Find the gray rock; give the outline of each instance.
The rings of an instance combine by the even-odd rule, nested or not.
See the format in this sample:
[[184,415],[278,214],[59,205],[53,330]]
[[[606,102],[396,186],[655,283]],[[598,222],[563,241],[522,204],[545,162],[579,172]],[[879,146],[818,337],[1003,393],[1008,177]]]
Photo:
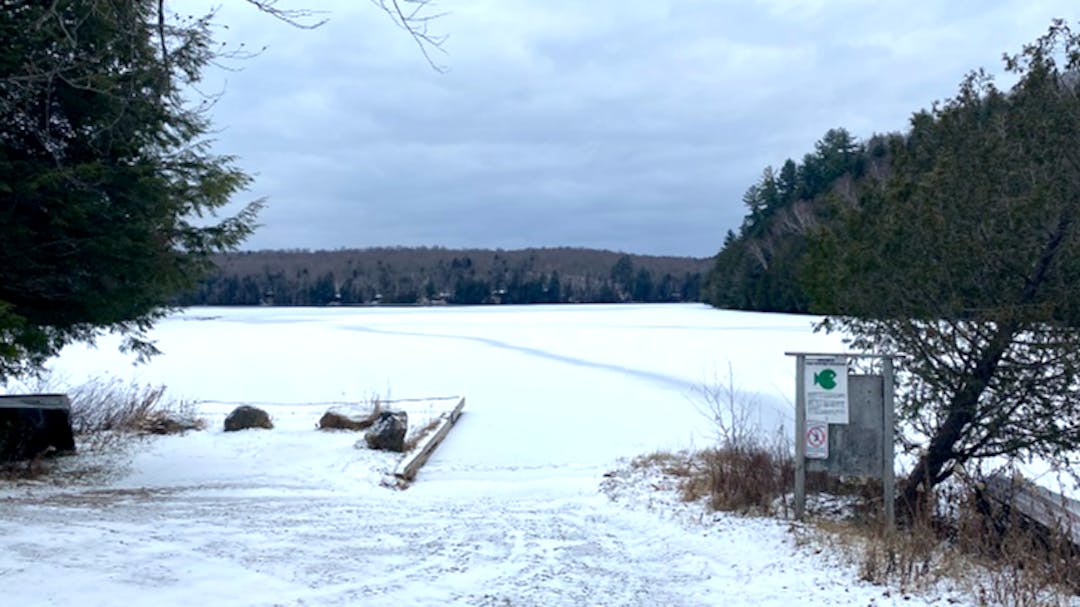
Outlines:
[[368,447],[373,449],[404,452],[404,441],[407,429],[407,414],[403,411],[384,411],[379,414],[379,418],[365,435],[365,441]]
[[252,406],[244,405],[236,408],[227,416],[224,422],[224,430],[227,432],[255,428],[273,429],[273,426],[269,414],[263,410]]

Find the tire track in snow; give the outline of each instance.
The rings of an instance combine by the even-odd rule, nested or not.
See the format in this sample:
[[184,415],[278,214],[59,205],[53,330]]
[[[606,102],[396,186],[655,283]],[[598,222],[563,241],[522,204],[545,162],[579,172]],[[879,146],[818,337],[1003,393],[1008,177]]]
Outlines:
[[[118,596],[152,592],[157,605],[197,604],[222,591],[202,578],[219,579],[232,600],[210,600],[208,604],[251,605],[512,605],[516,607],[550,605],[692,605],[686,594],[699,583],[699,571],[682,571],[670,562],[697,558],[685,550],[658,547],[597,501],[550,503],[516,499],[399,500],[396,494],[368,496],[351,504],[326,499],[294,500],[206,497],[187,494],[159,494],[140,502],[119,501],[104,509],[97,498],[81,506],[69,496],[62,502],[0,506],[6,520],[18,520],[20,529],[65,526],[70,519],[80,520],[88,532],[59,535],[41,542],[8,543],[7,558],[52,569],[77,569],[102,581],[97,591]],[[37,592],[40,599],[64,602],[64,587]],[[101,529],[123,529],[122,533],[101,535]],[[268,589],[246,587],[249,583],[268,584]],[[32,552],[10,549],[33,544]],[[0,536],[16,530],[0,525]]]
[[[447,334],[381,329],[364,326],[342,325],[343,329],[371,334],[420,338],[427,339],[431,338],[476,343],[492,348],[506,350],[578,367],[595,369],[633,378],[676,391],[688,398],[700,398],[701,382],[693,382],[676,376],[556,353],[543,349],[517,345],[513,343],[496,339],[471,335]],[[762,432],[770,436],[777,429],[794,424],[794,408],[785,407],[783,402],[770,395],[760,393],[743,395],[758,412],[758,423]]]
[[[75,491],[60,499],[0,500],[0,565],[12,604],[64,604],[109,605],[150,600],[159,607],[198,605],[303,607],[434,605],[495,607],[666,606],[784,607],[794,604],[826,604],[852,607],[879,604],[928,605],[918,597],[887,599],[889,592],[856,581],[854,567],[838,568],[795,544],[783,521],[722,516],[717,527],[686,526],[652,512],[638,510],[652,495],[629,483],[616,503],[601,496],[542,500],[508,493],[443,497],[379,491],[329,498],[297,489],[279,498],[185,492],[149,494],[142,500],[120,499],[104,505],[99,494],[80,504]],[[42,583],[57,572],[62,572],[64,584]]]
[[426,338],[432,338],[464,341],[482,344],[489,347],[517,352],[544,359],[580,367],[596,369],[620,374],[655,383],[667,388],[672,388],[682,391],[689,391],[696,388],[697,384],[675,376],[555,353],[542,349],[516,345],[508,342],[479,336],[445,334],[377,329],[369,327],[347,326],[343,329],[374,334]]

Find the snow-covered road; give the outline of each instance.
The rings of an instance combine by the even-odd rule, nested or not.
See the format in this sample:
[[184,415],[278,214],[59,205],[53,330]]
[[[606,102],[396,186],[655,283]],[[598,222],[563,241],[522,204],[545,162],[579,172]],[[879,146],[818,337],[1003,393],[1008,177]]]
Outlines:
[[[751,605],[755,606],[892,604],[882,589],[856,582],[854,570],[828,562],[809,548],[795,548],[795,539],[783,522],[710,515],[700,524],[669,495],[628,476],[607,479],[608,493],[597,491],[603,479],[600,469],[562,467],[519,469],[425,469],[425,480],[404,492],[379,487],[375,477],[355,473],[389,464],[350,448],[351,437],[295,428],[237,436],[216,432],[158,439],[142,446],[127,475],[106,483],[62,488],[30,487],[4,491],[0,503],[0,579],[5,582],[4,605],[77,605],[85,607],[142,604],[159,606],[224,605],[385,605],[644,606]],[[299,463],[294,450],[306,440],[313,455]],[[896,604],[921,605],[922,601],[897,599]]]

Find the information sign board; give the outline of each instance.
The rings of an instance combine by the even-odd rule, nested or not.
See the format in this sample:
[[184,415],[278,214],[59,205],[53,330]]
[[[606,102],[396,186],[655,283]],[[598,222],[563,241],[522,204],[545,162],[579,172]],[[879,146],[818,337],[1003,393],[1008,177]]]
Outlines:
[[846,357],[806,357],[804,364],[806,419],[835,424],[847,424],[849,420],[847,385],[848,371]]

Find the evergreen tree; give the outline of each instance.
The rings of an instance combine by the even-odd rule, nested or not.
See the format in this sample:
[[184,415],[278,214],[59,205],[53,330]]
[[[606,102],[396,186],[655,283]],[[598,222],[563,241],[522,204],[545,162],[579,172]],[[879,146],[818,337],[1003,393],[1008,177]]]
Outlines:
[[625,294],[629,295],[633,287],[634,271],[634,265],[630,255],[621,255],[611,269],[611,277],[617,290]]
[[643,302],[654,301],[654,285],[652,275],[644,268],[639,268],[635,275],[631,295],[632,301]]
[[796,198],[798,190],[798,169],[796,163],[789,158],[785,162],[782,166],[779,174],[778,185],[780,191],[780,195],[785,203],[790,203]]
[[809,312],[809,301],[799,279],[802,268],[808,231],[817,223],[830,218],[838,182],[857,179],[861,167],[869,163],[866,150],[845,129],[829,129],[815,145],[815,152],[805,155],[801,164],[787,159],[778,174],[768,167],[764,170],[760,179],[748,189],[742,200],[749,209],[738,234],[729,232],[708,276],[707,301],[716,307],[797,313]]
[[214,58],[209,18],[180,18],[157,14],[162,4],[146,0],[61,0],[46,2],[7,0],[0,14],[0,378],[34,369],[68,343],[110,331],[128,334],[127,345],[143,355],[154,352],[143,332],[168,310],[168,302],[177,292],[191,288],[210,266],[209,255],[233,247],[252,231],[257,202],[234,217],[205,222],[249,181],[229,157],[212,154],[205,136],[210,126],[205,115],[183,97],[184,88],[198,81],[201,70]]
[[956,97],[914,116],[909,136],[892,140],[892,176],[864,192],[860,210],[816,238],[806,276],[817,309],[840,315],[829,319],[826,326],[852,334],[856,348],[897,355],[906,388],[900,392],[900,413],[926,439],[902,495],[906,505],[914,509],[921,496],[971,461],[994,456],[1035,456],[1060,461],[1080,445],[1080,202],[1080,78],[1080,38],[1063,23],[1055,22],[1047,34],[1005,62],[1018,81],[1009,91],[1000,90],[980,71],[965,78]]

